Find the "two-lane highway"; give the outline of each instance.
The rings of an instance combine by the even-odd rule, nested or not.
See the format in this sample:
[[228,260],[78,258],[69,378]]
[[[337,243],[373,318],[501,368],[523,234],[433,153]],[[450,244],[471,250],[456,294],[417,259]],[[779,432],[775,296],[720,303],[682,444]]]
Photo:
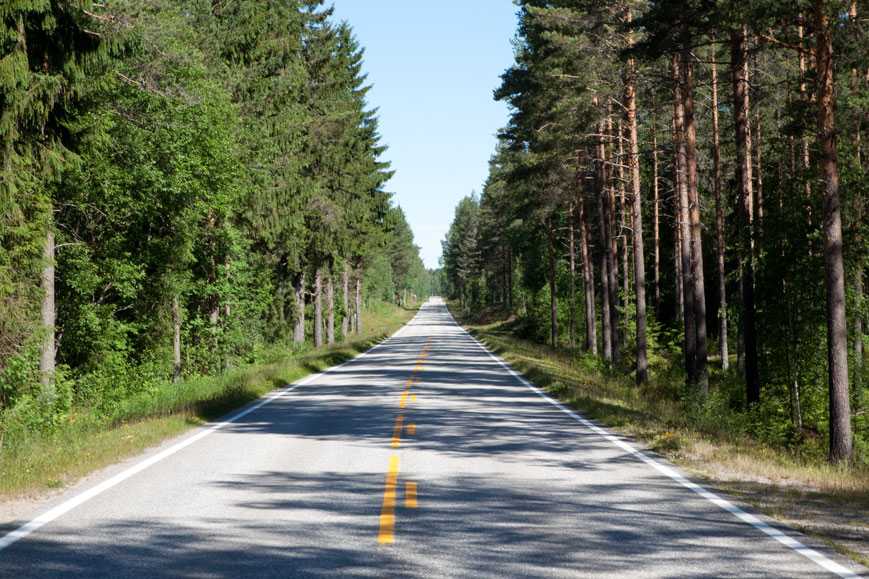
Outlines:
[[492,577],[836,577],[867,571],[827,550],[808,547],[805,539],[698,487],[672,466],[639,452],[631,445],[558,406],[516,376],[455,324],[441,301],[433,300],[398,334],[354,361],[302,382],[135,459],[55,502],[54,510],[0,531],[0,577]]

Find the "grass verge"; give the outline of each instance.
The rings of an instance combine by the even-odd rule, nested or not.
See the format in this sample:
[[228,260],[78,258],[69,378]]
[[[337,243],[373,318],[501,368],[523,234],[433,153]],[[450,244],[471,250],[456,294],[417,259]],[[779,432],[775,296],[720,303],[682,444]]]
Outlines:
[[89,409],[75,409],[65,422],[48,435],[33,432],[14,443],[6,441],[0,449],[0,501],[35,498],[72,483],[91,472],[133,455],[216,418],[275,389],[296,381],[305,376],[350,359],[392,334],[412,317],[415,311],[390,307],[378,307],[363,312],[364,334],[349,341],[313,350],[275,352],[270,363],[239,367],[220,375],[187,379],[176,384],[166,383],[157,391],[136,396],[123,402],[110,414],[99,415]]
[[650,357],[653,377],[647,387],[637,388],[632,376],[610,370],[596,357],[581,354],[578,350],[558,349],[519,338],[520,321],[488,312],[466,317],[450,304],[452,313],[469,332],[549,394],[588,417],[614,428],[643,442],[653,451],[707,480],[710,486],[738,497],[765,513],[825,542],[841,553],[864,565],[869,563],[869,470],[864,465],[851,468],[832,466],[816,453],[803,452],[798,448],[781,448],[762,443],[746,435],[745,425],[730,423],[741,418],[714,404],[700,407],[684,396],[683,376],[672,368],[679,364],[654,355]]

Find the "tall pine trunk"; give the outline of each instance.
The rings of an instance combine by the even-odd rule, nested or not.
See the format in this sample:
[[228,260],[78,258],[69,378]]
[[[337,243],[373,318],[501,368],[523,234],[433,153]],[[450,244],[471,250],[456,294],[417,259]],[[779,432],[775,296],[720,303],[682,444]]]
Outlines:
[[[606,232],[608,236],[607,249],[607,268],[609,276],[609,292],[610,318],[612,335],[611,339],[613,362],[619,364],[621,352],[619,302],[618,255],[618,241],[615,229],[615,192],[614,155],[611,146],[606,155],[606,162],[604,168],[606,188],[606,195],[604,212],[607,228]],[[612,109],[610,105],[607,119],[610,144],[614,138],[612,119]]]
[[333,273],[330,271],[326,281],[326,305],[327,309],[326,338],[327,345],[335,343],[335,313]]
[[662,316],[661,307],[660,266],[660,197],[659,174],[658,152],[657,129],[657,118],[653,112],[652,128],[653,134],[653,141],[652,145],[653,153],[653,218],[654,262],[654,290],[655,312],[656,320],[660,321]]
[[[684,323],[685,317],[684,273],[682,265],[682,248],[683,240],[681,228],[682,218],[680,195],[684,174],[680,170],[680,139],[677,127],[677,103],[674,92],[672,123],[671,129],[673,153],[673,203],[674,225],[674,266],[675,280],[676,314],[677,320]],[[673,82],[679,82],[676,76]]]
[[302,343],[305,339],[305,275],[302,273],[296,276],[294,287],[295,309],[295,317],[293,339],[295,343]]
[[[628,59],[627,78],[625,84],[625,104],[627,109],[628,135],[630,154],[628,158],[631,176],[631,205],[632,213],[634,272],[634,285],[636,316],[636,384],[644,384],[648,382],[647,345],[646,310],[645,276],[642,215],[642,203],[640,183],[639,151],[637,121],[637,105],[634,85],[635,77],[635,67],[634,58]],[[631,20],[629,11],[627,20]],[[633,45],[629,39],[628,46]]]
[[689,221],[691,233],[691,250],[692,294],[694,303],[695,339],[696,356],[694,381],[704,396],[708,393],[708,362],[707,329],[705,297],[705,283],[702,246],[702,226],[700,212],[700,204],[697,177],[697,164],[693,80],[693,67],[690,50],[683,51],[683,66],[684,86],[682,92],[683,101],[686,178],[687,183],[689,207]]
[[720,136],[718,106],[719,108],[715,43],[713,39],[710,55],[711,68],[712,113],[713,127],[713,184],[716,214],[716,249],[719,297],[718,311],[719,333],[719,352],[722,370],[726,371],[729,367],[728,332],[725,259],[724,212],[722,198]]
[[546,220],[547,243],[549,266],[548,270],[549,276],[550,295],[551,317],[551,339],[552,347],[556,348],[558,344],[557,313],[557,305],[555,281],[555,262],[552,223],[552,217],[548,216]]
[[626,310],[630,301],[630,279],[628,231],[630,227],[627,221],[628,212],[627,205],[626,179],[624,173],[624,131],[621,120],[618,124],[618,160],[617,167],[619,207],[619,229],[617,237],[621,243],[622,292],[621,304]]
[[683,324],[685,365],[687,380],[690,384],[695,384],[697,377],[697,361],[695,307],[691,247],[692,234],[689,213],[689,179],[687,161],[684,103],[679,59],[676,55],[672,59],[672,69],[674,88],[674,108],[675,132],[677,143],[676,170],[680,177],[678,183],[678,225],[680,233],[680,256],[682,275],[682,286],[684,314]]
[[346,264],[344,264],[342,271],[342,288],[343,314],[341,324],[343,338],[346,342],[349,336],[350,309],[349,304],[349,277]]
[[173,379],[175,383],[180,382],[182,361],[181,354],[181,314],[178,296],[174,295],[172,303],[173,323]]
[[576,266],[575,243],[574,214],[574,204],[572,198],[568,203],[568,249],[569,261],[570,283],[569,325],[569,344],[572,349],[576,344],[576,317],[575,313],[576,307]]
[[754,282],[753,211],[752,163],[751,150],[752,146],[749,122],[749,92],[746,32],[744,27],[732,30],[730,40],[733,89],[733,106],[735,121],[735,134],[737,193],[737,199],[740,227],[740,241],[741,271],[740,287],[743,306],[741,321],[743,340],[746,388],[746,400],[749,405],[760,401]]
[[[610,289],[609,260],[612,249],[605,207],[609,203],[606,199],[607,195],[605,145],[602,136],[600,136],[596,147],[595,172],[596,178],[599,239],[601,302],[602,347],[604,362],[611,363],[613,358],[612,337],[612,326],[610,302]],[[604,129],[604,122],[598,124],[598,134],[603,135]]]
[[317,349],[323,345],[323,328],[322,305],[322,272],[320,267],[315,268],[314,291],[314,324],[313,333],[314,345]]
[[850,460],[852,451],[847,344],[847,332],[843,248],[835,118],[836,100],[833,65],[833,40],[823,0],[812,0],[816,27],[816,59],[818,75],[817,101],[822,201],[822,211],[824,242],[825,281],[827,300],[828,371],[829,375],[830,448],[829,457],[831,462],[838,463]]
[[598,347],[595,308],[595,296],[593,266],[588,245],[589,230],[586,221],[585,204],[581,173],[578,177],[578,218],[580,242],[580,252],[583,269],[583,278],[585,302],[586,334],[584,347],[586,351],[591,351],[593,355],[598,355]]
[[357,335],[361,335],[363,331],[363,327],[361,314],[362,310],[362,272],[361,263],[357,263],[355,274],[355,323]]
[[56,308],[55,297],[55,238],[52,220],[49,214],[43,253],[44,264],[41,274],[41,287],[42,291],[41,310],[42,323],[44,335],[40,350],[39,367],[39,374],[43,398],[49,400],[53,399],[55,391],[56,348],[55,341]]

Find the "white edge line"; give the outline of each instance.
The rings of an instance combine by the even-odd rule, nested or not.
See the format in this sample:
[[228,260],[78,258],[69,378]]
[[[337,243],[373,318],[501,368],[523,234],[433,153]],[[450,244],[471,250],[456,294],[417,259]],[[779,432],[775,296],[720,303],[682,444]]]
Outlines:
[[239,412],[224,421],[211,425],[198,433],[135,465],[49,510],[0,538],[0,552],[40,528],[131,477],[209,435],[237,421],[262,407],[308,383],[315,379],[362,358],[401,334],[409,325],[413,324],[419,313],[406,324],[389,337],[349,360],[308,376],[288,385],[252,406]]
[[859,579],[861,576],[772,526],[727,500],[716,495],[699,485],[687,479],[672,469],[634,448],[610,433],[589,421],[551,397],[516,371],[506,362],[491,352],[488,348],[469,333],[449,314],[455,324],[463,332],[480,348],[522,384],[539,396],[586,427],[678,483],[746,523],[756,528],[820,566],[840,577],[851,579]]

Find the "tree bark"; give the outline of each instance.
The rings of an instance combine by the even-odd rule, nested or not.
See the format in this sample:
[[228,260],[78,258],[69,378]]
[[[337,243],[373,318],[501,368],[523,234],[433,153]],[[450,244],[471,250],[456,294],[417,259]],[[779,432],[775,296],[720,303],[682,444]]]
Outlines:
[[[639,151],[637,121],[637,106],[634,86],[635,72],[635,63],[633,58],[629,58],[627,65],[627,78],[625,84],[625,104],[627,109],[628,129],[630,155],[628,159],[631,176],[631,203],[632,213],[634,272],[634,285],[636,316],[636,383],[642,385],[648,382],[646,308],[644,257],[642,214],[642,203],[640,183]],[[628,47],[632,47],[632,42],[628,40]],[[632,18],[628,12],[628,22]]]
[[746,400],[748,404],[758,403],[760,399],[756,323],[756,311],[754,285],[753,208],[751,137],[749,122],[749,90],[746,31],[744,27],[731,31],[730,47],[734,103],[737,192],[741,234],[740,253],[744,261],[741,265],[741,289],[743,306],[741,325],[744,343],[744,356],[746,387]]
[[326,340],[327,344],[331,344],[335,343],[335,320],[334,287],[332,271],[330,271],[326,281],[326,305],[327,309]]
[[342,271],[342,289],[343,311],[344,313],[342,317],[341,326],[343,339],[346,341],[349,336],[350,309],[349,302],[349,277],[346,264],[344,264]]
[[509,307],[512,311],[514,299],[513,292],[513,269],[512,250],[509,244],[507,246],[507,258],[508,264],[507,268],[508,274],[508,301]]
[[[673,183],[674,189],[673,194],[674,232],[674,262],[675,282],[676,312],[677,320],[684,323],[685,318],[684,271],[682,265],[682,250],[683,240],[681,226],[683,220],[682,215],[680,196],[684,174],[680,169],[680,144],[681,140],[677,127],[677,101],[674,93],[672,124],[671,128],[673,152]],[[677,82],[677,77],[674,77],[674,82]]]
[[356,264],[355,287],[355,309],[356,331],[357,335],[361,335],[363,331],[363,327],[361,314],[362,308],[362,272],[361,263]]
[[654,289],[655,311],[656,320],[661,321],[660,265],[660,197],[659,176],[658,153],[657,128],[657,121],[656,116],[653,112],[652,128],[653,132],[653,196],[654,208],[653,212],[654,218],[653,230],[654,246]]
[[546,221],[547,241],[549,264],[549,277],[550,295],[551,317],[551,342],[553,348],[557,348],[558,344],[557,313],[557,304],[555,282],[555,266],[554,249],[552,225],[552,217],[548,216]]
[[322,304],[322,276],[321,267],[315,268],[314,291],[314,322],[313,335],[315,348],[320,348],[323,344],[323,327]]
[[[618,261],[617,257],[618,247],[615,225],[615,207],[614,160],[611,146],[606,157],[607,161],[604,166],[606,189],[606,195],[604,211],[607,227],[608,242],[607,247],[607,269],[610,277],[609,284],[610,294],[609,298],[612,339],[612,357],[615,364],[619,364],[621,351],[620,331],[619,298]],[[612,111],[610,105],[607,120],[610,143],[614,137],[612,122]]]
[[[595,173],[596,177],[598,221],[599,221],[600,253],[601,314],[603,359],[608,363],[612,362],[612,326],[610,302],[610,291],[609,258],[612,251],[605,207],[609,203],[605,199],[608,194],[607,190],[605,164],[605,145],[602,137],[600,137],[596,146]],[[598,126],[598,132],[601,136],[604,131],[604,123],[600,122]]]
[[825,282],[827,298],[827,320],[830,428],[830,461],[836,463],[850,461],[852,452],[847,345],[846,299],[845,292],[843,248],[835,118],[836,99],[833,66],[833,40],[823,0],[812,0],[816,27],[816,59],[818,75],[817,87],[818,134],[821,168],[822,210],[824,241]]
[[572,198],[568,203],[568,245],[570,280],[569,336],[569,344],[571,348],[575,347],[576,341],[576,317],[575,313],[576,305],[576,285],[575,274],[576,266],[575,243],[574,218],[574,204]]
[[626,310],[630,300],[630,279],[628,231],[630,227],[627,223],[628,210],[627,205],[626,181],[624,173],[624,130],[621,122],[619,122],[617,135],[618,145],[618,154],[617,171],[619,199],[619,217],[618,221],[619,229],[617,237],[621,244],[622,291],[621,304]]
[[177,383],[181,377],[181,366],[182,362],[181,355],[181,316],[178,295],[173,297],[172,305],[173,319],[173,381]]
[[682,273],[682,290],[684,302],[684,318],[683,322],[685,365],[688,384],[695,384],[697,377],[697,361],[695,307],[691,247],[692,234],[689,219],[689,179],[687,161],[684,101],[679,59],[673,55],[672,66],[674,89],[674,108],[675,132],[677,141],[676,170],[680,176],[678,184],[678,198],[679,202],[678,223],[680,234],[680,257]]
[[689,206],[689,219],[691,234],[691,267],[693,284],[692,291],[694,306],[696,359],[695,364],[695,381],[704,397],[708,392],[708,362],[707,329],[705,295],[705,283],[702,247],[702,226],[700,214],[700,205],[697,178],[697,165],[693,81],[693,67],[690,50],[683,51],[683,68],[684,84],[682,95],[684,102],[683,110],[684,116],[684,135],[686,159],[686,176]]
[[726,284],[725,258],[724,215],[722,200],[721,165],[718,92],[715,42],[713,37],[712,46],[710,54],[711,66],[711,76],[713,135],[713,183],[716,213],[716,250],[718,277],[719,305],[718,309],[719,335],[719,352],[722,370],[726,371],[729,367],[728,330]]
[[53,229],[53,221],[49,215],[43,251],[44,264],[41,274],[41,286],[42,292],[41,313],[44,336],[40,349],[39,374],[42,396],[47,400],[52,400],[55,393],[56,349],[55,338],[56,313],[55,292],[55,237]]
[[585,204],[582,182],[582,174],[578,175],[578,218],[580,241],[580,252],[583,269],[583,278],[585,302],[586,334],[584,347],[586,351],[591,351],[593,355],[598,355],[598,347],[596,325],[593,267],[588,244],[588,228],[586,223]]
[[295,309],[295,317],[293,339],[295,343],[302,343],[305,339],[305,275],[302,273],[296,277],[294,285]]

